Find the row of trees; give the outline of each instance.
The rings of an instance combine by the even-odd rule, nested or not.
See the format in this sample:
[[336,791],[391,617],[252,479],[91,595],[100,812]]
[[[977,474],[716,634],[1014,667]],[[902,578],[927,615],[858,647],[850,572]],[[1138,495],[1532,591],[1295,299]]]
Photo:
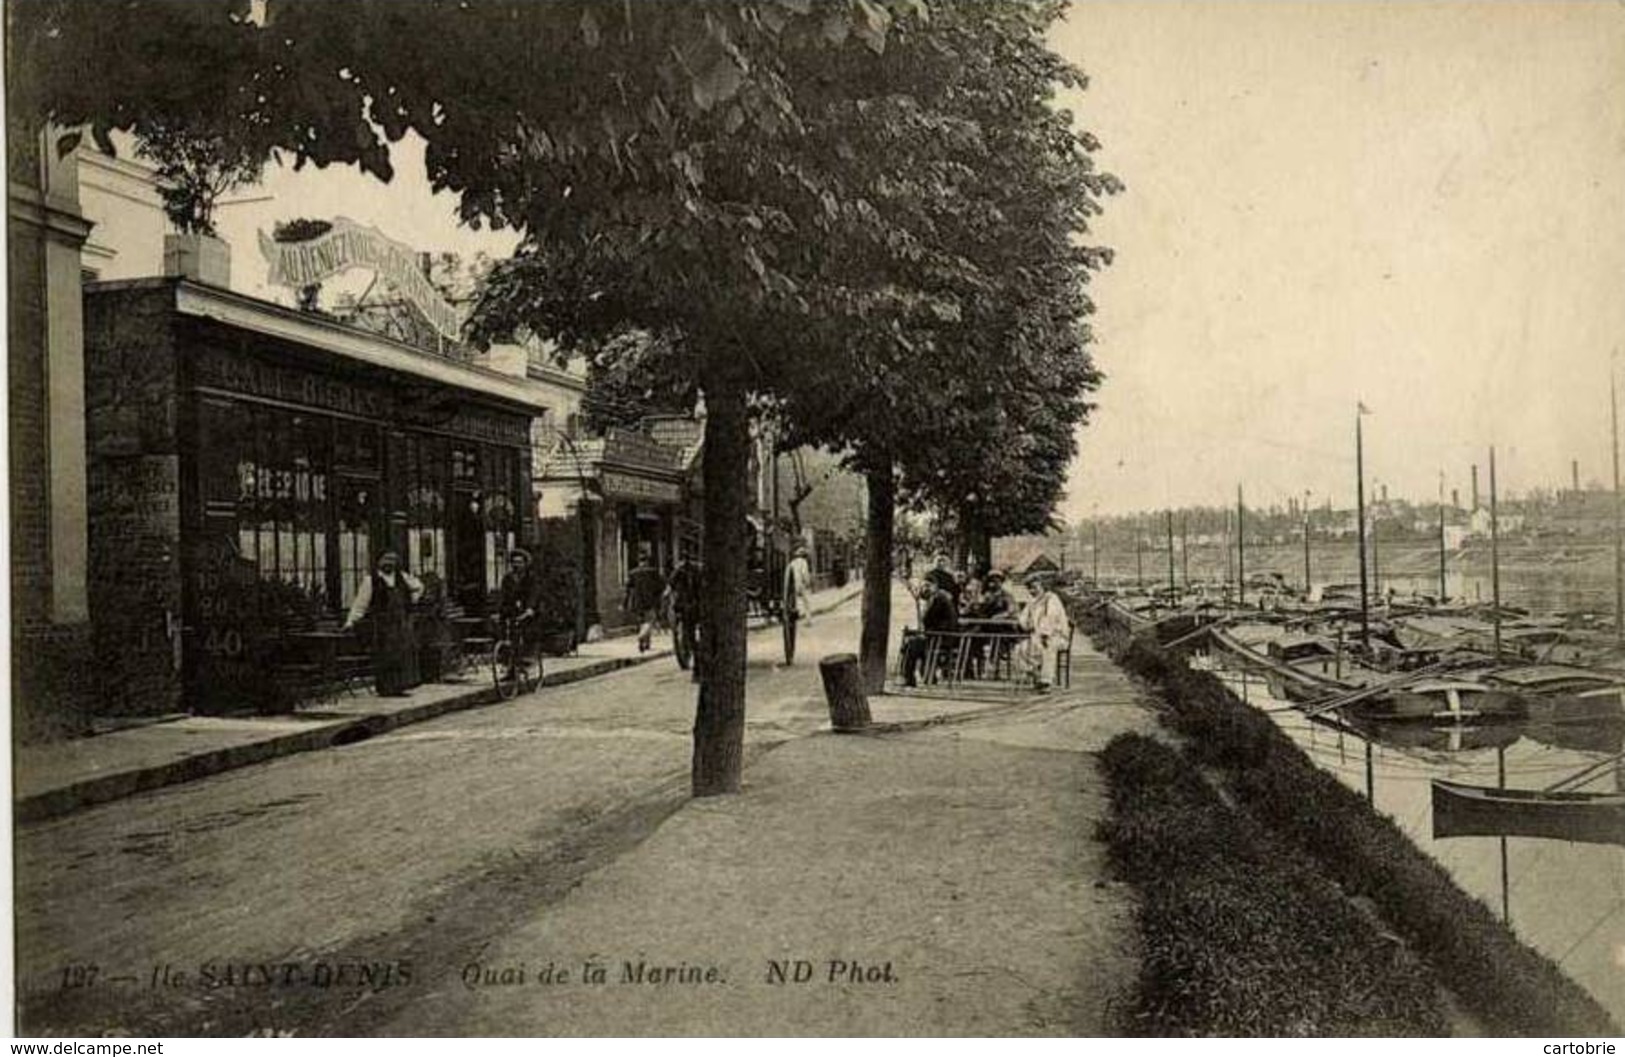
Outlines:
[[1086,242],[1090,220],[1120,184],[1091,162],[1098,144],[1054,104],[1055,91],[1085,80],[1045,44],[1060,0],[704,0],[636,4],[613,0],[142,0],[13,0],[8,88],[15,115],[147,138],[192,128],[230,160],[285,152],[298,164],[353,164],[389,180],[389,143],[412,131],[424,139],[431,184],[459,193],[465,221],[520,229],[520,250],[491,271],[473,321],[475,341],[529,330],[590,361],[605,387],[654,394],[669,408],[705,403],[706,639],[711,655],[696,711],[692,788],[698,796],[738,789],[745,706],[746,477],[752,416],[773,415],[787,444],[838,450],[869,482],[868,550],[862,652],[866,677],[877,686],[885,670],[894,513],[900,504],[943,511],[983,552],[991,535],[1046,528],[1100,376],[1090,361],[1086,280],[1112,256]]

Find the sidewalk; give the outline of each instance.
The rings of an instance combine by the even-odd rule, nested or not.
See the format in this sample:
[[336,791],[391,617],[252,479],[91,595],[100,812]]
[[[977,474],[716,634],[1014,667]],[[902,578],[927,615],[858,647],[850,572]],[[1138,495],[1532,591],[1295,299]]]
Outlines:
[[[489,680],[473,674],[460,683],[427,683],[403,698],[380,698],[367,689],[319,709],[282,716],[242,717],[185,716],[77,739],[15,747],[13,759],[14,822],[22,825],[155,788],[189,781],[282,756],[348,743],[455,711],[476,707],[497,700]],[[580,646],[576,656],[546,659],[543,688],[586,679],[672,655],[668,645],[639,654],[633,637],[615,637]],[[834,609],[862,591],[860,582],[814,594],[812,607],[815,615]]]
[[[462,965],[438,967],[427,987],[381,1028],[388,1035],[682,1036],[1102,1035],[1126,1031],[1112,1016],[1129,998],[1138,969],[1132,894],[1109,878],[1095,827],[1109,809],[1095,756],[1116,733],[1155,727],[1136,687],[1103,657],[1080,642],[1070,690],[972,714],[942,715],[962,703],[883,697],[871,700],[877,723],[895,725],[877,735],[820,735],[789,741],[749,768],[742,794],[688,802],[641,843],[602,867],[476,956],[485,970],[525,966],[525,986],[485,986]],[[602,968],[603,980],[582,979],[586,964]],[[537,977],[551,966],[555,978],[545,987]]]

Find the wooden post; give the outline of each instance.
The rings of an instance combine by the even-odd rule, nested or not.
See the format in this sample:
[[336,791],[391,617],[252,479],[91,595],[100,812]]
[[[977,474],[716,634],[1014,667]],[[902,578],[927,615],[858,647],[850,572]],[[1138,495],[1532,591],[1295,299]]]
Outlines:
[[849,653],[825,656],[819,662],[819,669],[830,712],[833,729],[838,732],[850,732],[862,730],[870,725],[871,717],[857,656]]

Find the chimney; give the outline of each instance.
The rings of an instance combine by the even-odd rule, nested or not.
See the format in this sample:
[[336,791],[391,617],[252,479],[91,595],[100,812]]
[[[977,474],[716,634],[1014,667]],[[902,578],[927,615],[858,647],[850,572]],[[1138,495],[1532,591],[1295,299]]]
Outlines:
[[1451,507],[1460,510],[1459,493],[1459,489],[1455,488],[1451,488]]
[[1471,472],[1472,480],[1471,494],[1472,504],[1471,508],[1474,512],[1479,509],[1480,499],[1478,465],[1473,463]]
[[1571,460],[1572,491],[1577,494],[1580,492],[1580,485],[1578,471],[1578,460]]
[[217,237],[195,233],[165,234],[163,255],[164,275],[171,277],[180,277],[204,284],[225,289],[230,289],[231,255],[229,244]]

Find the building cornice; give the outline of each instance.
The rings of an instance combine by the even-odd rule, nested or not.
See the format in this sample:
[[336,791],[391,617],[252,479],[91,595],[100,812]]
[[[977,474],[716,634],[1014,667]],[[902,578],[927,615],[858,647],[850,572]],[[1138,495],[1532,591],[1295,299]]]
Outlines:
[[77,248],[87,240],[95,224],[75,211],[55,205],[37,189],[13,183],[8,185],[8,217],[12,222],[40,228],[52,239]]
[[176,311],[184,316],[216,322],[229,327],[323,351],[348,360],[475,393],[535,413],[548,408],[535,387],[509,375],[439,357],[406,344],[306,313],[220,288],[179,279],[151,278],[90,284],[88,291],[172,287]]

